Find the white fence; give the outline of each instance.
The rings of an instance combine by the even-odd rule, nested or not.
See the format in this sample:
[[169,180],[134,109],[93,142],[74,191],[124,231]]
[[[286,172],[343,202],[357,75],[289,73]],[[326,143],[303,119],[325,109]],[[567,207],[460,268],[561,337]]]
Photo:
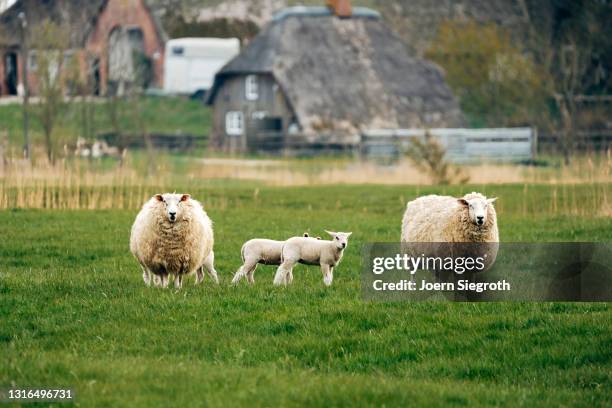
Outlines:
[[497,128],[475,129],[451,128],[437,128],[435,129],[374,129],[363,132],[361,136],[360,150],[363,155],[371,157],[390,157],[402,155],[409,148],[411,139],[425,137],[426,132],[437,139],[446,150],[447,158],[456,163],[489,161],[496,162],[509,162],[530,159],[534,158],[537,146],[537,132],[531,128]]

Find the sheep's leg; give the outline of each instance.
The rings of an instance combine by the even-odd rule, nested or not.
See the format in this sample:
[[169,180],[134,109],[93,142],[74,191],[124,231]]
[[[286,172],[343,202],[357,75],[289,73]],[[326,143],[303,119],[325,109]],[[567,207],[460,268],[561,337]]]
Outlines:
[[166,288],[168,287],[169,281],[169,275],[167,274],[163,274],[160,276],[161,282],[161,287],[165,289]]
[[149,287],[151,286],[151,275],[148,269],[147,269],[142,265],[141,264],[141,268],[143,272],[143,275],[142,275],[145,285]]
[[285,277],[285,284],[291,284],[293,281],[293,275],[292,270],[288,272]]
[[174,283],[175,289],[181,289],[182,285],[182,279],[183,275],[181,274],[176,274],[174,278]]
[[254,284],[254,271],[256,270],[257,266],[257,264],[255,264],[252,268],[247,271],[247,279],[249,284]]
[[154,274],[152,275],[153,281],[153,283],[155,287],[160,287],[162,283],[160,276]]
[[292,274],[292,270],[296,262],[290,259],[285,259],[278,268],[275,275],[273,284],[276,286],[280,286],[282,284],[286,284],[287,275]]
[[204,269],[202,265],[201,267],[197,268],[196,271],[195,281],[195,285],[197,285],[203,282],[204,276]]
[[209,255],[205,260],[203,266],[206,270],[210,276],[216,284],[219,284],[219,279],[217,273],[217,272],[214,267],[214,252],[211,251]]
[[253,273],[257,266],[257,262],[252,262],[246,261],[239,269],[234,276],[232,280],[232,284],[238,283],[243,277],[247,276],[249,283],[254,283]]
[[321,264],[321,272],[322,270],[324,284],[327,286],[331,286],[333,279],[333,268],[326,264]]

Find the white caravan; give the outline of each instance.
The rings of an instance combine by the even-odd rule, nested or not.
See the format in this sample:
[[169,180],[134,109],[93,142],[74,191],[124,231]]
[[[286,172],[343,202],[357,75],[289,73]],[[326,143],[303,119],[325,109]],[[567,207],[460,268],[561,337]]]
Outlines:
[[164,92],[171,94],[187,94],[200,96],[212,86],[215,75],[222,67],[240,52],[240,43],[238,38],[223,39],[215,38],[179,38],[167,41],[165,52],[164,83]]

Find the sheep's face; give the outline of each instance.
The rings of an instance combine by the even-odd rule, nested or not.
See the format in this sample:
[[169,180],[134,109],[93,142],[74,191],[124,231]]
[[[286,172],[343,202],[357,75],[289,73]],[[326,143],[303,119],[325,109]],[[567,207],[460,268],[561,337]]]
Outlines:
[[327,231],[328,230],[324,231],[326,232],[332,237],[332,241],[334,242],[337,249],[341,250],[345,249],[348,245],[348,239],[352,233],[353,232],[337,232]]
[[157,201],[162,203],[165,207],[165,213],[169,221],[173,223],[181,219],[182,215],[183,203],[190,199],[190,194],[157,194],[155,197]]
[[487,220],[488,208],[497,198],[476,197],[474,198],[459,198],[458,203],[468,208],[468,212],[470,221],[474,224],[478,226],[482,226],[486,224]]

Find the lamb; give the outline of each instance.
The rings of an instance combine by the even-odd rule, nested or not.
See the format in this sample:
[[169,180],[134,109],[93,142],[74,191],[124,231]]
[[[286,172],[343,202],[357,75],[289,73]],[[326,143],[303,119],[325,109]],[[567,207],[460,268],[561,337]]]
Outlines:
[[[279,241],[267,239],[252,239],[243,244],[241,251],[241,255],[243,264],[236,273],[232,280],[232,284],[237,284],[245,275],[250,284],[254,284],[254,272],[258,264],[271,265],[281,265],[281,257],[282,247],[285,241]],[[309,235],[306,231],[302,236],[308,239]],[[320,237],[315,238],[320,240]]]
[[141,265],[144,283],[149,287],[152,282],[157,286],[168,287],[169,275],[173,276],[175,288],[181,288],[183,276],[196,272],[196,285],[203,281],[203,268],[218,285],[219,280],[214,265],[214,256],[213,247],[214,241],[212,223],[199,202],[191,198],[189,194],[167,194],[157,194],[144,204],[136,218],[131,230],[130,245],[130,250]]
[[403,217],[401,236],[401,241],[409,243],[414,242],[499,242],[499,237],[496,214],[493,204],[497,198],[487,198],[480,193],[472,192],[461,198],[456,198],[448,196],[428,195],[409,202]]
[[352,233],[350,232],[340,232],[324,231],[332,237],[331,241],[313,239],[315,238],[297,237],[291,238],[285,242],[282,248],[281,257],[282,264],[278,267],[274,280],[274,285],[289,284],[293,281],[292,269],[298,263],[310,265],[320,265],[323,276],[324,284],[329,287],[332,284],[334,268],[338,265],[348,244],[348,239]]

